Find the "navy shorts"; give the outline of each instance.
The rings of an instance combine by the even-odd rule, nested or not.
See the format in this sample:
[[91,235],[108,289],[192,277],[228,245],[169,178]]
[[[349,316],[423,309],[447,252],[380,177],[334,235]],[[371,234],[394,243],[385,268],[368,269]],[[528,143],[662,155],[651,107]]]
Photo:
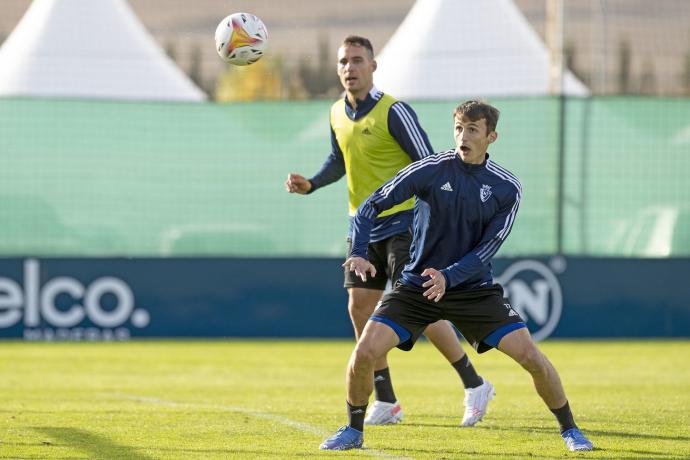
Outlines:
[[401,339],[398,348],[406,351],[411,350],[416,341],[428,325],[442,319],[451,321],[478,353],[482,353],[497,346],[502,337],[513,330],[525,327],[524,321],[503,296],[503,288],[498,284],[485,288],[457,291],[447,291],[438,303],[423,296],[423,291],[405,286],[397,281],[393,290],[385,295],[372,315],[371,320],[382,322],[393,328]]

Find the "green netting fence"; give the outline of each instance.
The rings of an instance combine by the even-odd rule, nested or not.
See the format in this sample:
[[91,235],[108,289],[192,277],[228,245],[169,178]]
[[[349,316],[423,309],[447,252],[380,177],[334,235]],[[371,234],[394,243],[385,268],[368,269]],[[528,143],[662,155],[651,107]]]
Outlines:
[[[0,98],[0,256],[245,256],[249,257],[342,256],[347,225],[346,193],[344,180],[308,196],[290,195],[282,187],[288,171],[311,175],[320,167],[330,148],[327,115],[331,101],[241,103],[237,104],[151,103]],[[563,99],[546,97],[491,99],[502,112],[498,140],[491,148],[492,158],[515,173],[522,180],[524,195],[513,233],[499,254],[512,256],[562,253],[572,255],[644,257],[690,256],[690,99],[620,98]],[[436,150],[453,148],[451,113],[458,101],[412,103]]]

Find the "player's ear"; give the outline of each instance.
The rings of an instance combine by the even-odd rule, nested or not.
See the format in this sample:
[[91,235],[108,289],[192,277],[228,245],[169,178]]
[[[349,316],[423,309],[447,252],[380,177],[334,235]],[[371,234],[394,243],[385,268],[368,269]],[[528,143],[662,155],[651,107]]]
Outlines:
[[498,136],[498,133],[495,131],[491,131],[493,132],[489,133],[489,143],[491,143],[495,142]]
[[376,71],[377,67],[377,62],[378,61],[374,60],[372,62],[373,71]]

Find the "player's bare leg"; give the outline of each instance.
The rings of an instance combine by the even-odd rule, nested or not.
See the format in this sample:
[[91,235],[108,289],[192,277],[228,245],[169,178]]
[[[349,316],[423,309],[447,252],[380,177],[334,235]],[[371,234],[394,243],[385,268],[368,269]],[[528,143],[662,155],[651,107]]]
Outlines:
[[[348,302],[348,309],[353,326],[356,342],[360,338],[366,324],[373,313],[377,304],[385,291],[362,288],[348,288],[349,297]],[[375,365],[375,370],[383,369],[388,367],[386,355],[378,359]]]
[[[393,424],[401,421],[403,417],[403,412],[396,398],[392,383],[387,361],[386,354],[376,360],[374,367],[374,374],[375,400],[369,411],[365,420],[365,424],[378,425]],[[355,333],[355,337],[358,341],[366,325],[382,295],[384,291],[362,288],[348,288],[349,295],[348,308]]]
[[508,333],[500,342],[498,349],[512,358],[516,361],[531,374],[537,392],[551,410],[562,407],[567,401],[559,375],[553,366],[543,353],[537,347],[525,327]]
[[465,387],[465,396],[463,401],[465,408],[461,425],[467,427],[472,426],[481,421],[486,413],[489,401],[493,399],[495,392],[493,385],[479,376],[476,372],[460,343],[454,328],[448,321],[441,320],[427,326],[424,334],[446,358],[456,370],[460,376]]
[[375,321],[369,321],[362,334],[350,358],[348,365],[346,378],[347,388],[347,401],[354,406],[361,406],[366,405],[373,390],[373,377],[375,364],[378,359],[385,355],[398,344],[399,338],[392,328],[382,323]]
[[569,450],[574,451],[593,450],[593,445],[580,431],[576,425],[559,376],[556,370],[549,360],[537,347],[526,328],[521,328],[510,333],[501,339],[498,349],[512,358],[516,361],[531,374],[536,390],[547,406],[556,417],[560,426],[560,432]]
[[398,343],[399,339],[396,333],[387,325],[373,321],[369,321],[351,355],[346,372],[347,392],[348,425],[342,427],[333,435],[327,439],[320,445],[320,449],[333,450],[344,450],[361,447],[363,442],[364,416],[369,398],[373,389],[373,371],[376,360],[385,354]]
[[348,288],[348,309],[353,326],[356,341],[358,341],[369,319],[382,296],[384,291],[380,290],[361,288]]
[[443,319],[431,324],[425,329],[424,334],[429,340],[444,356],[451,364],[463,358],[466,354],[460,343],[457,335],[451,324]]

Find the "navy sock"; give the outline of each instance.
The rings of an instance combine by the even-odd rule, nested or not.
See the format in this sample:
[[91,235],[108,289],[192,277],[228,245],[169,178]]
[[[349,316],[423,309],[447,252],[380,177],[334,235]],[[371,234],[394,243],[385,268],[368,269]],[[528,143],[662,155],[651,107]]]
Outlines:
[[367,408],[367,404],[360,406],[354,406],[346,401],[348,414],[349,426],[359,431],[363,431],[365,414]]
[[397,400],[392,385],[389,368],[383,368],[385,369],[378,370],[374,372],[374,379],[375,399],[382,402],[395,403]]
[[560,427],[560,432],[562,433],[572,428],[576,428],[572,413],[568,402],[566,401],[565,405],[558,409],[550,409],[551,411],[556,417]]
[[458,373],[462,381],[465,388],[475,388],[483,384],[483,380],[477,373],[469,359],[468,355],[466,353],[461,359],[452,364],[452,365]]

